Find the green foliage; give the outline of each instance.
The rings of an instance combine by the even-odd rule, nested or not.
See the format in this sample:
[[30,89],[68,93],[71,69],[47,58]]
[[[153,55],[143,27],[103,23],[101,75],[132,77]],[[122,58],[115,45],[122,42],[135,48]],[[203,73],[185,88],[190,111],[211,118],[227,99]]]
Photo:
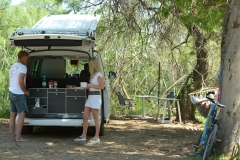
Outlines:
[[[8,118],[10,114],[8,96],[8,70],[13,63],[15,61],[16,57],[15,57],[17,50],[14,48],[7,46],[5,41],[3,41],[1,42],[0,51],[0,60],[1,58],[0,65],[0,72],[1,76],[0,81],[1,90],[0,97],[0,117]],[[12,61],[13,59],[14,61]]]
[[68,59],[67,58],[66,67],[66,72],[69,74],[80,74],[81,70],[85,69],[84,68],[83,65],[84,67],[84,62],[79,62],[79,65],[77,66],[73,66],[70,64],[70,60]]
[[190,26],[194,24],[198,26],[209,34],[213,32],[215,28],[221,26],[223,17],[224,17],[226,1],[222,0],[205,1],[199,0],[172,0],[158,1],[154,0],[153,2],[158,3],[156,2],[162,3],[162,4],[158,11],[163,18],[169,18],[169,16],[173,15],[178,17],[182,24],[188,25]]
[[10,112],[10,110],[8,98],[8,83],[5,82],[8,82],[8,72],[4,71],[2,71],[1,74],[2,76],[0,80],[1,89],[0,100],[1,101],[0,106],[0,117],[5,118],[9,118]]
[[162,17],[167,18],[170,16],[171,8],[170,7],[166,8],[164,7],[159,9],[159,13],[160,13]]
[[0,3],[0,10],[4,10],[5,9],[9,6],[11,1],[7,0],[1,0]]
[[196,120],[201,123],[204,124],[206,123],[206,118],[201,116],[199,112],[196,110],[195,116],[196,114]]

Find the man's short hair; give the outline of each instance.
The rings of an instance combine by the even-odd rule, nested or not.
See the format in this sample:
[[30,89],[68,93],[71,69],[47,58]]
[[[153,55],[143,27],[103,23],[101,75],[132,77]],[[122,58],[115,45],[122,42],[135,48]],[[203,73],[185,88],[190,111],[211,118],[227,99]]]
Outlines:
[[25,56],[27,56],[28,58],[29,54],[29,53],[23,50],[22,50],[18,52],[18,59],[20,59]]

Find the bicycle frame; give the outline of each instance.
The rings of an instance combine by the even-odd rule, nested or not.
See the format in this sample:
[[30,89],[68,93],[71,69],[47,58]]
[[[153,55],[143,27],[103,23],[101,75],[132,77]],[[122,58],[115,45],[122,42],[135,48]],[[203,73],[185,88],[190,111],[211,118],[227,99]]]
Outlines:
[[202,134],[199,144],[198,148],[196,152],[194,152],[194,155],[198,157],[201,156],[204,151],[205,151],[206,145],[205,146],[207,139],[208,141],[208,137],[211,131],[211,129],[213,125],[215,122],[216,117],[217,113],[217,109],[218,107],[216,103],[211,103],[211,107],[205,124],[203,133]]
[[214,92],[210,92],[206,94],[206,98],[211,102],[210,108],[206,121],[203,132],[198,142],[196,152],[195,150],[194,154],[196,157],[200,157],[200,156],[204,159],[202,160],[207,160],[208,158],[212,153],[214,146],[216,142],[216,136],[218,128],[217,119],[218,116],[220,112],[219,112],[221,108],[225,108],[226,106],[221,104],[217,102],[213,99],[209,97],[210,94],[214,94]]

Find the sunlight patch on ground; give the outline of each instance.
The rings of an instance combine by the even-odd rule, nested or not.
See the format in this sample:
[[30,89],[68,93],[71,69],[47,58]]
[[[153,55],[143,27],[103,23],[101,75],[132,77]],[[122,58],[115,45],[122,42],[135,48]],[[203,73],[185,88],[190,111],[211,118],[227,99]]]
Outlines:
[[3,124],[9,124],[9,119],[0,118],[0,123]]
[[114,142],[106,142],[106,144],[112,145],[116,143]]
[[57,144],[54,142],[47,142],[45,143],[49,146],[55,146]]

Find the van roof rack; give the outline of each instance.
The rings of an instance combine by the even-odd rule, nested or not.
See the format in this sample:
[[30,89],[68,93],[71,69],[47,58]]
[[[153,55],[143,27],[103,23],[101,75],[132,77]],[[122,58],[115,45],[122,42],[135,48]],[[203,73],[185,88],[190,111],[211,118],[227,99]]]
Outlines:
[[41,29],[37,28],[26,28],[22,29],[20,28],[18,29],[12,33],[11,37],[26,35],[41,34],[56,34],[67,35],[71,35],[80,36],[82,38],[90,38],[94,40],[95,40],[95,30],[92,30],[71,28],[66,29],[62,28],[58,29],[48,28]]
[[48,15],[39,20],[32,28],[19,28],[14,32],[13,33],[11,37],[12,38],[16,36],[30,35],[41,34],[55,34],[70,35],[79,36],[82,38],[90,38],[95,41],[95,31],[98,23],[100,19],[99,15],[92,16],[94,15],[74,15],[66,14],[64,15]]

